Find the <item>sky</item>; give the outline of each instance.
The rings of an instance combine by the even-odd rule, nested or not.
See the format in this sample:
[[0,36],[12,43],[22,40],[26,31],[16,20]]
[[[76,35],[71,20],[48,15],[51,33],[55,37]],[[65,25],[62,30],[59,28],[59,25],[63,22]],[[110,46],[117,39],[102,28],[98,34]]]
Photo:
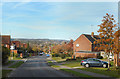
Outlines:
[[11,35],[12,38],[16,38],[41,39],[59,39],[68,40],[72,39],[74,40],[78,38],[81,34],[91,34],[91,32],[95,32],[93,33],[98,34],[97,31],[99,29],[97,25],[100,25],[102,21],[101,21],[106,14],[106,13],[113,14],[115,18],[116,22],[118,19],[118,3],[116,2],[4,2],[2,5],[2,35]]

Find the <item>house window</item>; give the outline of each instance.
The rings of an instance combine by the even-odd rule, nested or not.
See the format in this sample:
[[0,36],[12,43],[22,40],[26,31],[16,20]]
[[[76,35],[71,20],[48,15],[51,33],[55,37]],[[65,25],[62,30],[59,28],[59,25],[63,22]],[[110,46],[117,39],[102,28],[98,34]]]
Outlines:
[[79,44],[76,44],[76,47],[79,47]]

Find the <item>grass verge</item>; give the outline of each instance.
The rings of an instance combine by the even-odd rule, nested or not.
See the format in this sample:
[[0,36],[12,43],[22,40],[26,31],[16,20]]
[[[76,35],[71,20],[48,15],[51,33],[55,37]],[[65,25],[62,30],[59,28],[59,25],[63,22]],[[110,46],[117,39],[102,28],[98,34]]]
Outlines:
[[55,64],[51,61],[47,61],[49,66],[51,66]]
[[68,69],[59,69],[61,70],[71,74],[78,77],[92,77],[92,76],[85,74],[81,73]]
[[106,75],[108,76],[120,78],[120,75],[119,70],[116,70],[112,68],[108,71],[107,68],[102,68],[92,67],[90,68],[79,68],[77,69],[88,71],[95,73]]
[[24,63],[23,61],[20,61],[9,67],[10,68],[16,68],[20,66],[20,65]]
[[63,62],[65,63],[62,65],[70,67],[75,67],[82,66],[80,64],[81,60],[76,60],[74,61],[69,61]]
[[55,65],[50,66],[56,68],[60,67],[61,66]]
[[3,78],[7,77],[7,75],[13,70],[2,70],[2,79],[5,79]]
[[[80,63],[82,59],[78,60],[74,60],[66,61],[67,58],[63,59],[60,58],[62,57],[52,57],[53,60],[57,61],[57,63],[59,63],[65,66],[72,67],[76,67],[81,66]],[[69,56],[68,58],[70,58]]]

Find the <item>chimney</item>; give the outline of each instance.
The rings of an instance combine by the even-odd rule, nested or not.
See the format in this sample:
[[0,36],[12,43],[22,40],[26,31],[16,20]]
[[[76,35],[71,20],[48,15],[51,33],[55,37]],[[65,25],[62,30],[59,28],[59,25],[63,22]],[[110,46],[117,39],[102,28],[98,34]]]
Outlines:
[[91,32],[91,37],[94,38],[94,32]]

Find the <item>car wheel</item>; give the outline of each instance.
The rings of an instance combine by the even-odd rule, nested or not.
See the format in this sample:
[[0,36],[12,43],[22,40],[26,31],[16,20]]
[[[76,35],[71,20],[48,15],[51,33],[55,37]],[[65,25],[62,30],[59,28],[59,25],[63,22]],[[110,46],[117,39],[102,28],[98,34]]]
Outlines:
[[89,64],[85,64],[86,69],[87,68],[91,66]]
[[107,66],[107,64],[103,64],[103,67],[106,68]]

